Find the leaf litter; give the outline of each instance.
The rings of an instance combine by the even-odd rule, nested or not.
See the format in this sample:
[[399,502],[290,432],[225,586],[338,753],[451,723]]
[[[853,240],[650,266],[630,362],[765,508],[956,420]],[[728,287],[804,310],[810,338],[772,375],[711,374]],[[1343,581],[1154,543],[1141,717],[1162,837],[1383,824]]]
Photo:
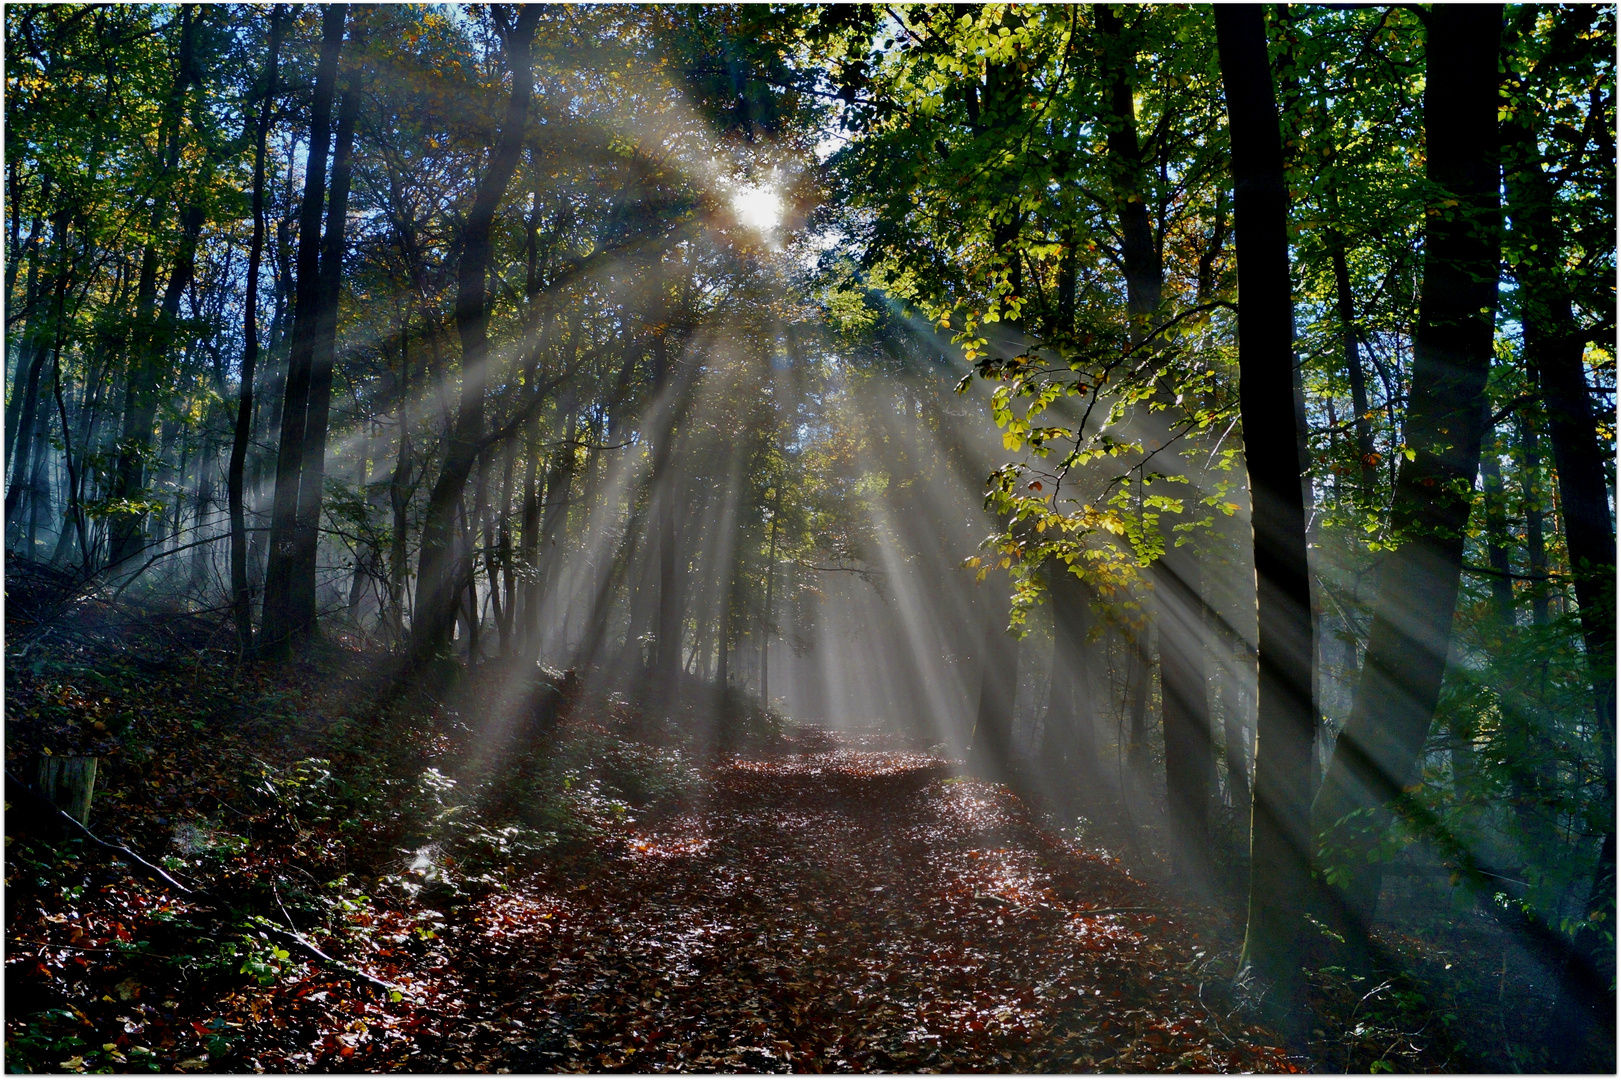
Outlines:
[[[1208,1006],[1218,983],[1197,930],[1118,864],[1051,831],[1009,789],[954,775],[952,763],[883,739],[802,728],[766,750],[713,759],[663,812],[627,812],[599,793],[600,825],[558,841],[540,857],[511,858],[454,890],[429,875],[411,887],[404,808],[421,792],[336,813],[315,799],[289,806],[288,797],[345,782],[355,764],[307,757],[313,715],[362,761],[371,752],[319,687],[325,677],[234,671],[229,690],[204,667],[113,669],[83,648],[14,678],[8,710],[8,761],[54,741],[58,752],[109,752],[92,718],[132,708],[128,735],[111,753],[93,824],[209,888],[230,910],[208,909],[80,846],[7,845],[8,1065],[32,1071],[1294,1071],[1275,1035]],[[268,926],[296,929],[324,951],[397,988],[386,994],[278,946]],[[430,730],[388,733],[448,768],[471,729],[438,719]],[[612,753],[649,761],[669,752],[606,733],[585,718],[576,725]],[[416,863],[464,870],[430,844],[414,850]]]

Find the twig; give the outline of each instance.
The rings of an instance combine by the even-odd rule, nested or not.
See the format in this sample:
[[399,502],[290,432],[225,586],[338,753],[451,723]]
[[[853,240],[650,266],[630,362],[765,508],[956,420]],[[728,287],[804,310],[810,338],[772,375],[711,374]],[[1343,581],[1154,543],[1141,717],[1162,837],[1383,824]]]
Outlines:
[[1461,569],[1467,572],[1481,575],[1525,581],[1554,581],[1563,580],[1565,575],[1551,573],[1547,574],[1519,574],[1495,569],[1464,564]]
[[148,861],[124,845],[102,840],[76,819],[64,811],[32,786],[19,778],[8,769],[5,773],[5,779],[63,824],[93,845],[122,857],[186,896],[195,897],[201,894],[182,883],[161,868]]
[[[94,947],[87,947],[65,944],[52,943],[27,939],[15,938],[11,939],[18,944],[50,949],[63,949],[81,952],[102,953],[123,955],[130,950]],[[160,959],[176,959],[173,957],[160,954],[143,953],[144,956]]]
[[287,910],[279,894],[279,888],[273,876],[271,882],[272,893],[280,910],[288,925],[294,933],[298,933],[295,921]]
[[1105,907],[1100,908],[1075,910],[1071,914],[1075,917],[1120,913],[1128,913],[1153,911],[1150,907]]
[[[7,769],[5,779],[28,799],[49,812],[92,845],[112,853],[140,868],[185,896],[208,905],[225,908],[232,906],[204,890],[191,888],[124,845],[104,840]],[[330,956],[295,931],[285,930],[266,919],[259,924],[266,934],[326,965],[383,990],[400,993],[400,988]]]

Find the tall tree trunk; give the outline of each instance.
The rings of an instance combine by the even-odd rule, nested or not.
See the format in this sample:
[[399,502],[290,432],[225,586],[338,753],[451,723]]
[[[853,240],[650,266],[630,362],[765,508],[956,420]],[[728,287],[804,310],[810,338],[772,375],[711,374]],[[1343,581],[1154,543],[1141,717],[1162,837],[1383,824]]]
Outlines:
[[482,448],[484,429],[484,398],[489,378],[487,279],[492,252],[491,233],[495,215],[519,161],[525,135],[532,92],[532,40],[541,10],[537,5],[521,6],[515,25],[503,36],[512,74],[512,92],[498,139],[461,231],[457,276],[456,323],[462,346],[461,398],[444,462],[430,498],[422,534],[411,651],[420,662],[442,651],[448,639],[457,592],[446,557],[450,546],[451,513]]
[[1212,867],[1208,821],[1214,754],[1207,690],[1205,619],[1201,594],[1202,578],[1198,556],[1190,547],[1168,548],[1156,564],[1161,680],[1161,705],[1165,747],[1165,780],[1173,865],[1184,882],[1196,890],[1209,882]]
[[1163,288],[1163,271],[1143,190],[1144,162],[1136,124],[1132,79],[1137,69],[1136,46],[1132,35],[1111,5],[1099,4],[1093,8],[1101,35],[1107,99],[1107,147],[1113,193],[1121,231],[1121,252],[1128,293],[1128,313],[1141,328],[1159,307]]
[[1542,506],[1542,461],[1539,438],[1532,409],[1521,409],[1516,426],[1521,450],[1520,479],[1522,510],[1526,525],[1527,551],[1527,576],[1531,578],[1529,591],[1532,624],[1540,627],[1549,624],[1550,612],[1544,514]]
[[[143,253],[137,296],[129,375],[125,387],[123,430],[119,442],[113,497],[133,503],[144,496],[147,463],[157,414],[157,390],[181,296],[190,283],[196,247],[205,215],[195,201],[181,213],[181,233],[174,266],[160,310],[155,310],[158,255],[154,242],[149,242]],[[169,205],[169,179],[178,168],[182,147],[182,112],[187,91],[201,79],[197,61],[197,42],[205,9],[200,5],[186,5],[181,10],[181,32],[175,78],[159,130],[164,157],[159,163],[157,189],[149,219],[150,236],[162,236]],[[127,563],[145,547],[145,514],[125,512],[112,517],[109,565],[119,566]]]
[[657,622],[655,627],[656,693],[665,694],[673,691],[680,668],[684,611],[684,576],[679,571],[679,549],[681,541],[678,513],[680,486],[680,477],[668,475],[659,496],[660,502]]
[[[684,581],[678,573],[680,479],[667,466],[656,489],[659,508],[658,602],[654,629],[656,694],[661,696],[674,691],[679,673],[684,615]],[[653,339],[654,379],[653,392],[656,397],[664,388],[669,376],[668,333],[661,330]],[[665,436],[666,441],[673,441],[676,437],[674,427]]]
[[[32,437],[34,445],[31,456],[31,476],[28,484],[27,529],[26,549],[29,559],[38,559],[39,533],[50,517],[49,451],[50,416],[48,410],[41,409],[39,421],[35,425]],[[53,367],[61,363],[59,350],[53,361]]]
[[[1190,880],[1203,879],[1208,852],[1209,775],[1214,764],[1208,703],[1205,691],[1206,647],[1200,627],[1202,603],[1195,580],[1190,590],[1188,580],[1198,567],[1170,547],[1152,569],[1152,578],[1167,602],[1160,604],[1159,637],[1168,806],[1176,860]],[[1127,311],[1133,321],[1132,338],[1145,337],[1162,300],[1164,283],[1163,263],[1145,197],[1147,171],[1136,123],[1133,82],[1139,66],[1134,28],[1128,28],[1109,4],[1094,8],[1101,37],[1106,88],[1109,163],[1115,207],[1120,223],[1122,260],[1127,286]]]
[[[769,686],[769,649],[774,623],[774,587],[783,478],[779,475],[774,486],[772,520],[766,565],[766,580],[762,624],[762,639],[760,655],[760,693],[762,704],[768,709],[770,705]],[[677,650],[676,666],[679,667],[679,650]]]
[[1019,656],[1019,642],[1005,630],[1005,610],[999,598],[982,597],[983,635],[979,658],[980,686],[975,725],[970,737],[968,764],[978,776],[997,782],[1006,782],[1010,777],[1011,745]]
[[[38,341],[37,322],[33,315],[39,296],[39,233],[46,215],[37,213],[25,248],[29,270],[22,309],[28,313],[17,350],[17,357],[7,384],[9,394],[4,414],[5,464],[8,469],[13,462],[20,418],[19,414],[26,395],[18,390],[24,385],[42,347]],[[22,261],[23,251],[17,251],[7,262],[7,282],[8,340],[11,320],[16,318],[14,306],[10,302],[13,275]],[[48,176],[43,184],[42,196],[48,196],[50,186]],[[7,210],[20,222],[20,208],[12,207]],[[67,217],[59,212],[58,221],[65,221]],[[59,243],[62,239],[60,231],[56,233]]]
[[[1518,242],[1514,270],[1518,285],[1526,355],[1540,385],[1557,477],[1561,515],[1596,712],[1594,751],[1602,770],[1606,829],[1585,912],[1599,912],[1613,928],[1615,911],[1616,700],[1615,531],[1610,512],[1605,461],[1583,359],[1589,335],[1578,328],[1564,262],[1569,248],[1554,218],[1556,187],[1542,165],[1535,98],[1528,96],[1513,111],[1504,126],[1508,207]],[[1585,920],[1564,976],[1559,1007],[1566,1015],[1563,1031],[1579,1037],[1591,1023],[1615,1018],[1614,983],[1600,974],[1606,961],[1614,962],[1614,944]],[[1573,37],[1577,27],[1591,24],[1592,12],[1561,15],[1560,38]]]
[[1251,804],[1251,791],[1249,777],[1249,742],[1243,714],[1243,695],[1223,681],[1223,710],[1224,762],[1229,801],[1235,809],[1248,810]]
[[240,395],[227,474],[230,538],[230,563],[233,614],[237,632],[239,655],[246,657],[252,652],[253,638],[244,493],[245,464],[253,427],[254,389],[259,348],[257,320],[258,281],[265,238],[265,162],[272,104],[277,91],[279,55],[286,9],[278,4],[272,12],[266,64],[265,87],[255,128],[255,148],[252,199],[253,229],[249,253],[244,310],[244,350],[241,364]]
[[267,657],[283,659],[291,655],[295,636],[300,633],[294,599],[302,467],[306,459],[305,434],[321,298],[321,218],[325,201],[327,157],[331,146],[331,118],[347,7],[332,3],[324,9],[322,43],[312,98],[310,142],[306,158],[304,195],[300,212],[293,322],[281,410],[275,486],[260,633],[260,649]]
[[1093,621],[1087,586],[1064,565],[1056,562],[1048,567],[1048,587],[1052,602],[1054,626],[1052,682],[1041,747],[1041,758],[1048,772],[1049,783],[1064,804],[1095,813],[1103,801],[1101,785],[1104,778],[1097,758],[1094,679],[1092,665],[1093,648],[1087,640]]
[[1511,567],[1507,546],[1507,527],[1505,497],[1500,464],[1495,447],[1483,450],[1480,467],[1484,499],[1488,561],[1495,574],[1491,579],[1490,586],[1499,621],[1506,628],[1514,627],[1516,620]]
[[335,368],[337,319],[342,282],[348,200],[351,186],[353,145],[361,93],[357,53],[363,42],[363,25],[355,23],[349,33],[351,68],[340,96],[327,201],[326,223],[319,263],[319,283],[307,404],[303,432],[288,592],[289,621],[295,642],[312,636],[317,628],[317,566],[333,373]]
[[516,560],[524,569],[519,595],[522,601],[516,620],[516,631],[522,652],[531,659],[536,655],[539,638],[539,536],[542,498],[547,494],[541,490],[540,462],[541,458],[537,435],[541,418],[537,417],[531,423],[525,437],[525,469],[519,527],[520,531]]
[[1424,112],[1428,179],[1457,205],[1427,216],[1419,318],[1413,332],[1413,375],[1404,435],[1411,457],[1400,462],[1390,518],[1401,544],[1381,565],[1375,612],[1351,714],[1336,742],[1327,775],[1313,807],[1312,826],[1319,835],[1349,821],[1335,836],[1336,847],[1348,852],[1351,880],[1331,897],[1351,934],[1365,933],[1375,911],[1383,876],[1381,863],[1372,860],[1385,809],[1414,781],[1444,676],[1458,591],[1466,525],[1488,411],[1486,382],[1492,354],[1500,242],[1497,130],[1500,6],[1439,5],[1430,12]]
[[1297,1023],[1298,957],[1310,876],[1308,822],[1316,719],[1312,698],[1313,673],[1311,601],[1296,431],[1278,418],[1294,415],[1292,325],[1286,191],[1278,110],[1270,76],[1263,8],[1258,5],[1219,5],[1215,10],[1218,50],[1230,124],[1239,304],[1240,407],[1252,510],[1259,665],[1257,738],[1251,832],[1251,868],[1247,930],[1241,961],[1277,985],[1276,1003]]
[[496,617],[501,653],[505,657],[512,652],[514,621],[516,610],[516,584],[511,527],[511,511],[516,451],[519,439],[515,436],[504,448],[501,486],[498,502],[489,527],[495,537],[490,568],[490,589],[497,600]]
[[397,409],[399,427],[395,465],[390,479],[389,494],[392,517],[391,544],[389,564],[389,610],[388,615],[393,642],[397,646],[404,641],[404,602],[409,566],[407,537],[411,491],[412,454],[410,428],[409,308],[402,317],[399,339],[399,365]]
[[[1336,310],[1341,328],[1343,360],[1346,368],[1353,404],[1353,426],[1359,464],[1359,493],[1364,507],[1371,507],[1377,483],[1377,467],[1365,375],[1357,345],[1358,337],[1355,315],[1355,303],[1350,278],[1345,237],[1338,229],[1330,229],[1327,234],[1336,293]],[[1337,190],[1330,193],[1336,213],[1338,209]]]
[[1152,627],[1139,632],[1139,637],[1121,636],[1126,651],[1125,698],[1124,702],[1126,727],[1126,763],[1134,781],[1145,778],[1149,760],[1147,703],[1152,676],[1152,664],[1148,634],[1152,632]]
[[[6,494],[4,508],[8,532],[14,530],[23,494],[31,483],[31,467],[35,444],[34,433],[39,422],[42,379],[51,350],[41,341],[34,343],[27,367],[27,379],[21,394],[22,402],[17,430],[24,433],[16,439],[8,463],[11,467],[11,478]],[[58,266],[53,290],[56,295],[53,305],[54,323],[52,333],[59,343],[64,333],[66,295],[70,284],[66,234],[68,217],[64,214],[58,218],[56,229]]]
[[[82,465],[76,468],[74,448],[61,381],[60,354],[58,349],[58,361],[53,367],[53,392],[63,433],[64,447],[64,461],[67,474],[65,518],[62,535],[66,538],[70,525],[77,534],[81,558],[81,567],[88,572],[89,564],[89,550],[79,488]],[[80,439],[80,446],[86,445],[86,440]],[[81,414],[85,411],[81,400]],[[63,547],[62,558],[67,553]],[[53,564],[59,560],[53,557]]]
[[[158,385],[163,363],[174,342],[181,299],[194,278],[196,252],[205,218],[202,207],[194,203],[183,210],[177,258],[153,327],[126,389],[126,404],[115,491],[121,499],[139,500],[145,491],[147,456],[156,425],[159,400]],[[119,513],[113,520],[113,545],[109,557],[110,565],[131,568],[128,563],[146,547],[144,512]]]

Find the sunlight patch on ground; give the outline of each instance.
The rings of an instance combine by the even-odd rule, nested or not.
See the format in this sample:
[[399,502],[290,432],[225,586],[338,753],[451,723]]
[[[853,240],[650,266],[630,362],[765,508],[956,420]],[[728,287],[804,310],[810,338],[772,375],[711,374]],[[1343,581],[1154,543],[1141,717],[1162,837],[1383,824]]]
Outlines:
[[825,772],[860,778],[893,777],[924,770],[944,768],[944,763],[939,758],[924,754],[897,752],[836,751],[764,760],[734,759],[729,763],[730,767],[742,772],[766,775],[811,777],[820,776]]
[[665,859],[700,855],[707,851],[711,842],[708,838],[696,837],[663,837],[651,835],[630,843],[629,849],[633,856]]

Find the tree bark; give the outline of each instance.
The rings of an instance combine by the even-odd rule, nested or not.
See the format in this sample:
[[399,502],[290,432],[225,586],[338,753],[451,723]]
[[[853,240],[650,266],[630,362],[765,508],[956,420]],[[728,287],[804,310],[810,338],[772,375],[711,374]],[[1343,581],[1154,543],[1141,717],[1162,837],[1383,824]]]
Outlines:
[[1165,779],[1173,868],[1188,886],[1198,889],[1210,881],[1212,867],[1208,821],[1214,753],[1207,694],[1206,631],[1201,593],[1202,575],[1199,560],[1191,548],[1168,548],[1157,562],[1156,581],[1161,679],[1161,708],[1165,747]]
[[255,128],[255,148],[252,199],[253,232],[250,244],[244,310],[244,350],[241,364],[240,395],[227,474],[230,533],[230,563],[233,614],[237,631],[239,654],[245,657],[252,652],[253,638],[244,495],[244,472],[253,423],[254,391],[259,345],[257,321],[258,282],[265,238],[265,162],[272,104],[277,91],[279,55],[286,9],[278,4],[272,12],[266,63],[266,83]]
[[1126,765],[1135,780],[1146,781],[1148,762],[1148,732],[1147,705],[1152,674],[1152,665],[1149,638],[1152,627],[1142,630],[1139,637],[1120,636],[1126,651],[1125,698],[1126,722]]
[[1288,211],[1278,110],[1270,75],[1263,10],[1259,5],[1219,5],[1214,13],[1231,136],[1239,310],[1240,407],[1252,510],[1259,660],[1257,754],[1254,762],[1249,907],[1242,963],[1277,985],[1276,1003],[1295,1021],[1301,932],[1310,879],[1308,821],[1315,731],[1311,610],[1304,509],[1294,424],[1278,420],[1294,416],[1291,285],[1287,228]]
[[[6,494],[4,510],[9,533],[14,528],[23,493],[31,484],[30,468],[35,444],[34,433],[38,422],[43,374],[51,350],[42,342],[35,342],[27,366],[27,377],[21,395],[22,402],[17,430],[26,434],[16,438],[10,454],[11,478]],[[53,290],[57,295],[53,304],[54,322],[53,334],[59,339],[62,333],[66,295],[69,285],[67,266],[66,233],[67,224],[65,215],[58,219],[56,232],[59,264]]]
[[[1357,345],[1354,295],[1351,287],[1345,238],[1339,231],[1330,229],[1328,233],[1331,260],[1336,292],[1336,309],[1341,327],[1343,353],[1353,404],[1353,426],[1359,464],[1359,493],[1364,507],[1371,507],[1377,483],[1377,467],[1365,375]],[[1338,210],[1337,196],[1333,203]]]
[[300,213],[293,323],[282,401],[275,487],[260,633],[260,651],[270,658],[285,659],[290,655],[298,628],[294,598],[301,471],[305,460],[305,434],[321,295],[321,218],[325,200],[327,159],[331,144],[331,118],[347,6],[331,3],[324,10],[322,44],[313,91],[309,150],[306,156],[305,189]]
[[1093,622],[1088,587],[1065,566],[1054,562],[1048,569],[1054,624],[1052,684],[1043,732],[1041,754],[1052,788],[1066,804],[1096,813],[1105,801],[1102,792],[1103,773],[1097,757],[1096,728],[1096,692],[1092,666],[1092,648],[1086,641]]
[[511,509],[517,438],[507,443],[503,451],[502,475],[498,498],[487,521],[487,533],[493,538],[488,567],[491,594],[495,601],[495,612],[500,652],[503,657],[511,652],[516,600],[516,586],[511,529]]
[[399,338],[399,363],[397,411],[399,425],[396,459],[390,481],[389,494],[392,523],[389,568],[389,624],[393,642],[396,646],[404,642],[404,601],[409,568],[407,539],[411,490],[412,455],[410,427],[409,307],[402,316]]
[[295,642],[310,638],[317,630],[317,566],[332,385],[336,356],[336,330],[343,271],[348,200],[351,186],[353,145],[361,92],[358,86],[358,51],[363,41],[364,26],[355,22],[349,32],[350,70],[340,96],[327,201],[326,221],[319,264],[319,289],[315,317],[309,388],[303,432],[288,592],[291,631]]
[[[29,313],[17,352],[17,359],[8,386],[10,393],[5,410],[5,460],[7,469],[13,464],[19,426],[19,412],[26,397],[17,388],[25,383],[42,347],[37,341],[37,327],[33,312],[38,299],[39,267],[39,233],[45,218],[44,213],[37,213],[24,249],[29,267],[23,309]],[[14,310],[10,303],[13,275],[22,260],[23,251],[18,251],[6,262],[8,315]],[[48,178],[42,184],[42,197],[48,197],[50,187]],[[20,207],[9,210],[20,222]]]
[[1529,589],[1531,621],[1534,626],[1546,626],[1550,620],[1549,591],[1546,578],[1547,566],[1545,523],[1541,494],[1542,457],[1536,423],[1529,408],[1521,411],[1516,428],[1521,452],[1519,473],[1522,510],[1526,525],[1527,557],[1527,575],[1532,578]]
[[1108,147],[1112,188],[1120,221],[1122,262],[1127,285],[1129,317],[1146,322],[1159,307],[1163,288],[1163,271],[1142,186],[1144,163],[1137,128],[1131,79],[1137,68],[1137,55],[1127,27],[1109,4],[1097,4],[1094,9],[1101,36],[1107,98]]
[[[182,212],[181,233],[175,263],[160,309],[155,310],[158,253],[150,242],[143,253],[137,297],[130,372],[125,389],[123,430],[119,443],[113,490],[114,498],[136,502],[144,493],[147,461],[156,422],[158,382],[181,297],[191,278],[195,250],[203,222],[203,212],[195,201]],[[200,5],[183,6],[175,81],[164,111],[159,137],[164,155],[158,170],[159,195],[154,199],[150,217],[151,236],[160,235],[164,216],[168,213],[168,180],[178,166],[182,148],[181,116],[187,91],[201,79],[197,64],[197,42],[204,10]],[[145,514],[121,513],[112,517],[109,564],[115,567],[128,562],[145,547]]]
[[1001,603],[988,597],[982,597],[983,634],[979,662],[981,680],[975,725],[970,737],[968,762],[971,769],[982,778],[995,782],[1006,782],[1010,779],[1011,743],[1019,658],[1019,641],[1006,632],[1004,609]]
[[1510,560],[1507,548],[1507,524],[1505,508],[1505,498],[1500,465],[1495,449],[1483,450],[1480,467],[1484,499],[1488,563],[1497,574],[1489,582],[1498,619],[1505,628],[1515,627],[1515,608]]
[[1446,669],[1465,538],[1488,409],[1486,381],[1492,355],[1500,242],[1497,131],[1500,6],[1439,5],[1430,12],[1424,110],[1428,179],[1457,204],[1427,215],[1419,318],[1413,332],[1413,377],[1404,435],[1410,456],[1398,468],[1390,520],[1401,546],[1382,561],[1374,618],[1350,717],[1336,742],[1324,784],[1313,806],[1312,825],[1318,836],[1336,828],[1334,844],[1349,862],[1351,880],[1329,896],[1348,932],[1360,936],[1373,918],[1382,881],[1382,866],[1371,857],[1388,807],[1414,782]]
[[[1615,715],[1616,709],[1615,532],[1610,513],[1605,461],[1583,359],[1589,335],[1576,325],[1571,288],[1563,273],[1568,245],[1554,218],[1555,186],[1542,163],[1538,139],[1539,117],[1530,98],[1517,103],[1504,127],[1508,208],[1518,243],[1513,269],[1518,285],[1526,356],[1540,386],[1557,476],[1560,510],[1595,706],[1594,749],[1602,770],[1606,825],[1586,911],[1603,913],[1613,926],[1615,910]],[[1560,1012],[1561,1042],[1571,1043],[1586,1035],[1586,1027],[1615,1016],[1614,983],[1600,974],[1607,958],[1613,962],[1615,945],[1584,920],[1562,979]],[[1561,16],[1565,22],[1555,30],[1561,46],[1573,38],[1578,22],[1590,24],[1592,12]]]
[[462,378],[460,403],[439,476],[431,494],[423,528],[412,634],[412,654],[420,662],[442,651],[449,639],[457,592],[448,561],[452,513],[480,452],[484,429],[484,397],[489,378],[487,280],[492,253],[491,235],[495,214],[519,162],[532,94],[532,39],[542,9],[534,5],[521,6],[515,25],[504,36],[512,74],[512,92],[494,151],[461,231],[455,316],[462,347]]

